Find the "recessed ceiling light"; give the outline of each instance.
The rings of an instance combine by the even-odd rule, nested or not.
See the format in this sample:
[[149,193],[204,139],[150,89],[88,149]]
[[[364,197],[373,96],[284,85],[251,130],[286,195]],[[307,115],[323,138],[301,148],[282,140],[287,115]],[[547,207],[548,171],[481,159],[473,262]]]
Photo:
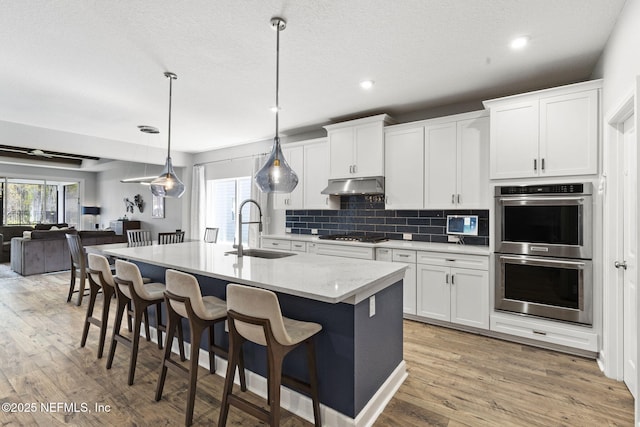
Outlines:
[[361,88],[367,90],[372,88],[374,84],[374,81],[372,80],[363,80],[365,81],[361,81],[360,84]]
[[516,38],[511,41],[510,46],[513,49],[518,50],[523,48],[527,45],[529,41],[529,37],[527,36],[521,36]]

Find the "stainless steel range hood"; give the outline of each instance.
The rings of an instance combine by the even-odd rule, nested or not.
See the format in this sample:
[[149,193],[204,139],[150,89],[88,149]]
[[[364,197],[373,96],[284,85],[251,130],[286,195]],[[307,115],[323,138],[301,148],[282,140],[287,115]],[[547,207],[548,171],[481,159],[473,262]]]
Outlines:
[[375,195],[384,194],[384,177],[380,176],[374,177],[355,178],[335,179],[329,180],[328,185],[321,193],[331,195]]

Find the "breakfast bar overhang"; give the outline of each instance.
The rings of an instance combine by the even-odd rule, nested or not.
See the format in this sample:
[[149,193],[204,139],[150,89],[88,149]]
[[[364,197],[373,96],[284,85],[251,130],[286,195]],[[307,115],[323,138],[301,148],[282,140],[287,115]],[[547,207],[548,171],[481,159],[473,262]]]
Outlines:
[[[169,268],[193,274],[198,278],[203,295],[213,295],[226,300],[226,284],[237,283],[268,289],[277,293],[284,316],[300,320],[317,322],[324,327],[316,339],[320,397],[323,425],[342,426],[370,425],[393,395],[407,375],[403,358],[402,283],[406,267],[400,264],[300,253],[282,258],[270,259],[229,254],[231,247],[203,242],[187,242],[177,244],[122,248],[104,248],[104,254],[131,260],[138,264],[143,275],[164,282],[165,270]],[[247,342],[244,349],[249,378],[249,389],[261,395],[267,395],[260,385],[265,384],[266,370],[264,350]],[[312,420],[310,398],[287,389],[283,394],[282,407],[308,420]],[[285,359],[284,372],[305,379],[307,373],[304,352],[294,352]],[[227,346],[227,337],[221,324],[215,335],[220,345]],[[216,372],[223,376],[225,371],[219,363]]]

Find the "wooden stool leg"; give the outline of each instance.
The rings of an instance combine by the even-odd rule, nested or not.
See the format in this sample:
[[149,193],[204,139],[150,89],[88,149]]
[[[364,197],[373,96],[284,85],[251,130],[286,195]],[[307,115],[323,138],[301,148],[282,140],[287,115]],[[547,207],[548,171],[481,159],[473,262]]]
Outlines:
[[129,299],[129,301],[127,305],[127,321],[128,331],[131,332],[133,327],[132,324],[132,318],[131,314],[132,310],[132,303]]
[[179,347],[180,359],[181,361],[185,361],[186,359],[184,345],[184,335],[183,331],[182,320],[180,319],[177,326],[178,326],[178,333]]
[[191,346],[189,366],[189,384],[185,426],[191,426],[193,419],[193,415],[195,400],[195,396],[197,384],[198,366],[199,352],[203,327],[192,322],[190,322],[191,336]]
[[122,297],[118,296],[117,301],[118,305],[113,329],[111,342],[106,367],[109,370],[112,366],[113,360],[117,343],[117,338],[120,334],[120,329],[122,321],[125,311],[129,312],[127,308],[130,301]]
[[280,423],[280,390],[282,375],[282,366],[284,354],[278,354],[277,348],[272,349],[272,353],[277,353],[269,355],[269,363],[270,367],[269,372],[268,386],[270,391],[270,427],[278,427]]
[[99,341],[98,352],[97,356],[99,359],[102,358],[106,335],[111,300],[113,297],[114,293],[113,289],[105,286],[103,289],[103,305],[101,317],[101,325]]
[[314,338],[310,338],[306,341],[309,375],[310,381],[311,395],[314,414],[314,425],[317,427],[321,427],[318,387],[318,381],[316,361]]
[[75,268],[72,263],[72,267],[70,273],[70,286],[68,295],[67,302],[71,302],[72,295],[75,289],[76,276],[75,272]]
[[84,294],[86,282],[86,273],[84,269],[83,268],[80,272],[78,279],[79,279],[79,287],[78,298],[76,303],[77,307],[81,305]]
[[80,345],[82,348],[85,347],[86,342],[90,325],[91,324],[90,320],[93,316],[93,312],[98,291],[99,291],[100,287],[93,282],[90,282],[90,290],[89,301],[85,317],[85,321]]
[[155,317],[156,323],[157,341],[158,349],[163,349],[162,334],[162,329],[166,329],[162,323],[162,319],[161,321],[162,316],[161,303],[157,303],[155,306]]
[[215,323],[214,325],[213,323],[209,325],[209,352],[208,350],[209,358],[209,371],[212,375],[216,372],[215,359],[215,353],[211,350],[214,345],[214,339],[215,339],[214,335],[214,331]]
[[134,328],[132,338],[132,343],[130,357],[130,362],[128,378],[128,385],[132,385],[134,381],[135,371],[136,367],[138,350],[140,335],[142,319],[142,313],[146,313],[146,307],[140,307],[140,303],[134,301]]
[[[221,403],[218,425],[220,427],[225,427],[228,415],[230,403],[228,398],[232,394],[233,386],[233,381],[242,343],[240,338],[236,338],[236,334],[229,333],[230,342],[229,346],[227,370]],[[230,329],[233,327],[230,324]]]
[[155,400],[158,401],[161,399],[167,371],[167,363],[165,363],[171,359],[171,345],[169,344],[173,339],[175,335],[175,330],[181,320],[179,315],[174,312],[170,312],[169,314],[166,337],[167,342],[164,349],[162,362],[156,390]]
[[[148,308],[144,308],[144,319],[145,329],[146,339],[148,342],[151,341],[149,323]],[[135,302],[134,304],[134,312],[135,310]],[[135,318],[138,315],[134,315]]]

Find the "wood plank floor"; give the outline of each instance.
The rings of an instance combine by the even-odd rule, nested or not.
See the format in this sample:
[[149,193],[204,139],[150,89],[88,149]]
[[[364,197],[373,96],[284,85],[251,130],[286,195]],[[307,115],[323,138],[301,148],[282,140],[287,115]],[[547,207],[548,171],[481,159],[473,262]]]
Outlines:
[[[374,425],[377,426],[632,426],[634,401],[623,384],[604,377],[593,360],[553,352],[405,320],[403,351],[410,375]],[[186,399],[186,381],[169,372],[162,401],[154,402],[154,394],[161,354],[156,345],[142,341],[134,386],[126,386],[128,353],[119,346],[111,371],[105,369],[107,345],[104,359],[96,360],[97,330],[92,326],[86,348],[79,347],[86,302],[80,307],[65,303],[69,272],[14,278],[4,263],[0,270],[0,309],[0,402],[36,404],[36,411],[29,413],[0,413],[0,426],[48,426],[65,424],[83,426],[117,425],[122,426],[171,426],[183,424]],[[216,425],[223,382],[222,377],[200,370],[193,425]],[[228,425],[239,426],[263,425],[256,420],[232,408]],[[312,424],[286,412],[282,426],[308,426]],[[96,412],[95,404],[110,405],[110,412]],[[58,407],[57,403],[76,403],[77,409]],[[42,403],[52,405],[57,412],[43,410]]]

